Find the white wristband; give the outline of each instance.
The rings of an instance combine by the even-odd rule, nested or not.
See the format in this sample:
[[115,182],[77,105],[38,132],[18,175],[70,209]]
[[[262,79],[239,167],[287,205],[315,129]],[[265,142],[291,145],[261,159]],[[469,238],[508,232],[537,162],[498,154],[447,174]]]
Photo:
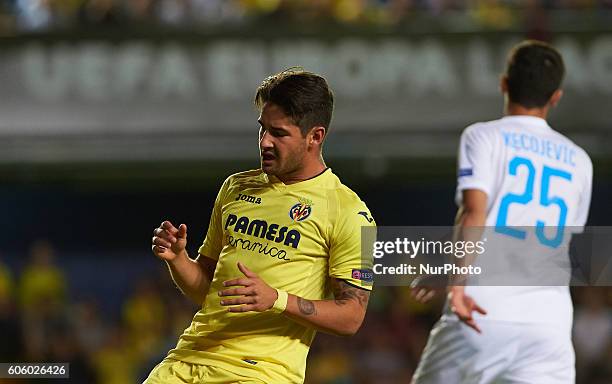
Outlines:
[[277,294],[278,296],[271,309],[274,312],[279,314],[285,311],[288,301],[288,293],[284,291],[277,289],[276,288]]

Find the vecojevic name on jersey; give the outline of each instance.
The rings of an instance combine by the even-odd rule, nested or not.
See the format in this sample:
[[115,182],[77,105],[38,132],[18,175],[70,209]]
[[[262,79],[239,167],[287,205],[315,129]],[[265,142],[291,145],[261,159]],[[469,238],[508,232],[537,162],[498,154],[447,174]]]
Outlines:
[[576,167],[575,159],[576,151],[564,144],[561,144],[532,135],[523,133],[507,132],[502,131],[505,145],[519,151],[526,151],[547,158],[571,165],[572,167]]
[[482,267],[470,265],[468,266],[458,266],[451,263],[447,263],[442,265],[420,264],[418,266],[410,264],[402,264],[395,266],[385,266],[381,264],[374,264],[373,269],[374,274],[379,275],[480,275],[482,272]]

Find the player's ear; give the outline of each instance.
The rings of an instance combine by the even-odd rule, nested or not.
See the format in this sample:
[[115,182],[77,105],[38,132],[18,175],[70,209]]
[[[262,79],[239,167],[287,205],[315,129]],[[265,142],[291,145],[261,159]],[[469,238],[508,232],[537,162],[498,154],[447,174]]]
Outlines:
[[311,129],[311,130],[308,135],[308,142],[309,146],[321,146],[324,140],[326,133],[326,128],[325,128],[321,126],[316,126]]
[[559,89],[557,89],[552,95],[549,101],[550,106],[552,107],[556,107],[563,95],[563,90]]
[[508,92],[508,84],[507,80],[508,80],[506,75],[502,75],[500,78],[500,85],[499,83],[501,93],[504,94]]

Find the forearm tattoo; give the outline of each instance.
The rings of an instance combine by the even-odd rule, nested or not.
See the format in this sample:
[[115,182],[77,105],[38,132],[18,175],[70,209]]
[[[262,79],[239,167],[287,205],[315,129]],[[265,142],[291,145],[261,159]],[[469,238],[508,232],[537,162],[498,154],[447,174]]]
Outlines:
[[316,315],[316,310],[315,306],[313,302],[309,300],[301,298],[302,297],[297,297],[297,302],[300,312],[305,315]]
[[363,308],[367,307],[368,302],[369,298],[369,291],[357,288],[346,283],[345,281],[337,279],[333,279],[332,286],[333,292],[335,299],[335,303],[338,305],[343,305],[347,304],[351,300],[356,302]]

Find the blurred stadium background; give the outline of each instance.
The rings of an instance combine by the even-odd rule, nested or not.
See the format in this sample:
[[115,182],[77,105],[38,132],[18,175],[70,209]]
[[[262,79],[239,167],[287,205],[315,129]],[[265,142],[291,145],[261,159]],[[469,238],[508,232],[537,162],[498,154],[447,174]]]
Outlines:
[[[612,0],[228,0],[0,0],[0,197],[2,241],[0,245],[0,362],[71,361],[71,383],[139,383],[175,342],[196,311],[173,286],[164,267],[150,252],[151,231],[165,218],[189,225],[190,253],[194,255],[204,235],[217,189],[228,174],[258,166],[256,112],[250,103],[255,88],[265,76],[296,64],[327,76],[337,96],[337,107],[325,155],[328,165],[367,202],[379,225],[450,225],[454,215],[455,155],[460,131],[473,121],[496,118],[502,111],[497,82],[508,47],[527,36],[552,41],[563,52],[568,69],[565,98],[552,117],[552,125],[585,147],[594,159],[595,173],[590,225],[611,225],[612,207]],[[347,340],[318,335],[309,357],[307,384],[408,383],[440,308],[440,301],[426,306],[413,303],[406,288],[377,287],[372,297],[366,321],[358,335]],[[612,383],[612,290],[608,287],[574,289],[578,384]]]

